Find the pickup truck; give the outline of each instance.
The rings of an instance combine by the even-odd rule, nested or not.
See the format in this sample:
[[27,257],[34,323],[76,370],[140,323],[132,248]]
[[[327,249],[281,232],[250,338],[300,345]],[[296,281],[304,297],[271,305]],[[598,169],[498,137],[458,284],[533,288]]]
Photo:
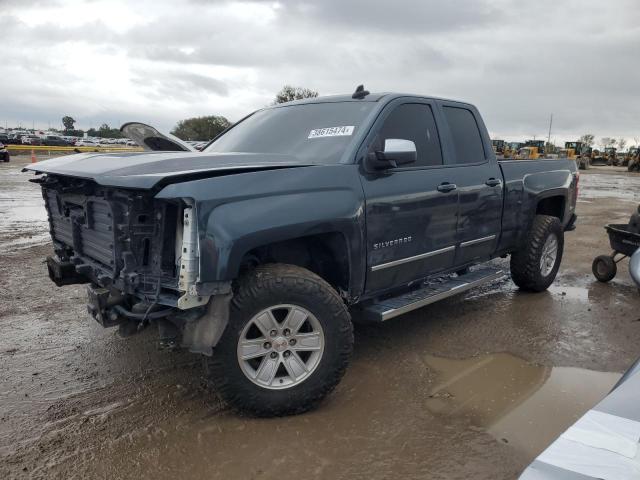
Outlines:
[[511,278],[523,291],[542,292],[554,281],[562,258],[564,232],[574,228],[578,178],[575,162],[567,159],[497,161],[485,125],[476,108],[468,103],[413,95],[369,93],[360,88],[352,95],[308,99],[267,107],[250,114],[214,139],[202,152],[178,151],[72,155],[29,165],[25,169],[37,172],[48,214],[54,254],[46,259],[50,277],[58,285],[88,283],[88,311],[103,327],[118,326],[123,336],[157,324],[161,345],[204,354],[206,375],[219,394],[236,408],[262,417],[299,413],[312,408],[335,387],[345,372],[353,347],[352,315],[364,321],[384,321],[506,275],[491,259],[510,256]]

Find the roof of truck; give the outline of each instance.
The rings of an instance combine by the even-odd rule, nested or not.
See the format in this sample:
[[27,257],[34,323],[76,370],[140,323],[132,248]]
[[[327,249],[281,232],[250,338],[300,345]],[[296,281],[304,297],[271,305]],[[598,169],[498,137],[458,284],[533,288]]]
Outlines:
[[278,104],[268,108],[275,108],[285,106],[305,104],[315,103],[344,102],[377,102],[383,99],[389,100],[401,97],[412,97],[468,104],[468,102],[457,100],[419,94],[392,92],[373,92],[368,94],[363,98],[358,98],[354,99],[351,94],[330,95],[291,101],[289,102]]

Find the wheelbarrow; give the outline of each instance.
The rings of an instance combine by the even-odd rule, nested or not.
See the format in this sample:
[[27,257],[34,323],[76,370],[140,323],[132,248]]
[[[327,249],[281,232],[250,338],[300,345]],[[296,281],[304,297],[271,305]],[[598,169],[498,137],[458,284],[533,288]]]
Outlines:
[[630,273],[635,283],[640,287],[640,233],[633,231],[631,225],[625,224],[611,224],[604,227],[608,234],[611,247],[614,251],[609,255],[601,255],[596,257],[592,264],[592,271],[597,280],[601,282],[607,282],[611,280],[616,276],[618,263],[628,257],[631,257],[629,268]]

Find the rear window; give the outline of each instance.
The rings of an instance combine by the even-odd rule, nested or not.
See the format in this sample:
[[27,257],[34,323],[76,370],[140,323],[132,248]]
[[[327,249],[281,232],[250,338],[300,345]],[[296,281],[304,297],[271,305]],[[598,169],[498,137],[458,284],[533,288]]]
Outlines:
[[457,164],[477,163],[485,161],[485,154],[479,129],[475,119],[471,111],[465,108],[449,107],[444,107],[444,111],[453,139],[455,150],[455,160]]

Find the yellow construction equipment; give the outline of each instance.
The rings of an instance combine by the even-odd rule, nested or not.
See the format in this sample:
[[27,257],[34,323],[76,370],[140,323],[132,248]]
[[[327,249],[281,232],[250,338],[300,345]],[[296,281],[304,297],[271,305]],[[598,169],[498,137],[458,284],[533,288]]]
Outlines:
[[527,140],[524,145],[518,151],[517,158],[522,159],[534,159],[543,158],[545,154],[545,142],[542,140]]
[[524,146],[519,150],[516,158],[521,159],[537,159],[542,157],[542,153],[540,152],[538,147],[534,146]]

